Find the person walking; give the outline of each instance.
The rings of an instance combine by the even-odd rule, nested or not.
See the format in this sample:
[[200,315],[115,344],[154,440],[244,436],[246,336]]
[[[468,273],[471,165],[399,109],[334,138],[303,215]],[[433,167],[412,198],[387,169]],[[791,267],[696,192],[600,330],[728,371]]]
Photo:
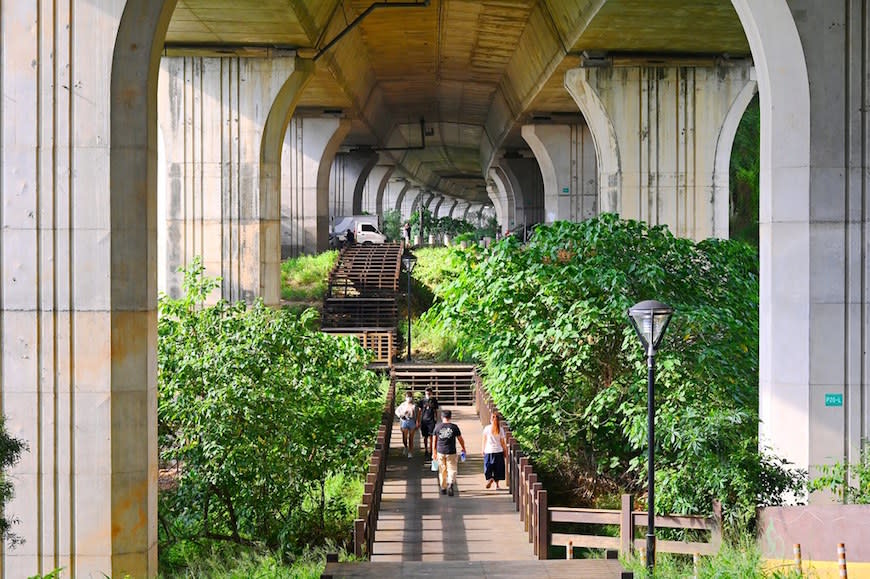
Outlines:
[[418,425],[424,445],[424,449],[427,457],[431,456],[432,450],[431,442],[432,440],[432,433],[436,427],[439,405],[437,400],[434,396],[434,390],[430,387],[425,388],[425,395],[420,404],[420,421]]
[[486,481],[486,488],[489,489],[494,482],[497,490],[499,487],[499,481],[505,480],[505,468],[506,450],[507,446],[497,413],[492,413],[491,420],[491,424],[487,425],[483,430],[482,437],[482,444],[484,460],[484,474]]
[[465,443],[458,425],[451,423],[452,413],[448,408],[442,411],[442,422],[436,426],[432,434],[435,440],[432,456],[432,460],[438,462],[439,483],[442,494],[454,495],[454,487],[457,471],[458,457],[456,453],[456,442],[458,441],[461,447],[463,456],[466,452]]
[[403,440],[404,452],[408,458],[412,458],[414,446],[414,435],[419,419],[418,415],[419,411],[413,400],[413,395],[410,390],[406,392],[405,401],[396,408],[395,413],[399,419]]

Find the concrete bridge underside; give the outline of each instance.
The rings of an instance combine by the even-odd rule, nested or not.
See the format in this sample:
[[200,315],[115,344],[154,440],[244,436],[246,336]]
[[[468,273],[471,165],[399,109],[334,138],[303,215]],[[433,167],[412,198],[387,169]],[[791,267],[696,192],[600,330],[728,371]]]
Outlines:
[[[727,158],[743,108],[757,89],[761,104],[760,309],[760,397],[762,442],[802,468],[858,456],[860,439],[870,436],[868,328],[868,107],[866,1],[824,3],[807,0],[522,0],[496,1],[433,0],[413,7],[379,7],[330,45],[369,5],[368,0],[105,0],[94,2],[61,0],[51,3],[0,3],[0,341],[0,401],[10,432],[31,447],[14,470],[15,498],[8,507],[26,543],[3,553],[1,575],[19,578],[64,567],[77,576],[157,574],[156,301],[158,286],[173,289],[171,266],[203,254],[211,274],[223,275],[225,297],[278,302],[280,256],[324,248],[330,219],[337,212],[427,207],[452,216],[495,213],[503,226],[583,217],[605,210],[668,225],[687,237],[727,236]],[[828,393],[843,393],[843,407],[824,406]]]

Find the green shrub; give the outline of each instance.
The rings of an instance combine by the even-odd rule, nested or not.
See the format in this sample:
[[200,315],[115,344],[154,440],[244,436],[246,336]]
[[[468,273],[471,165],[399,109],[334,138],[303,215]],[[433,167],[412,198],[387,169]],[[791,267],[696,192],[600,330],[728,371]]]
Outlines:
[[9,435],[6,429],[4,420],[0,416],[0,539],[5,540],[11,546],[19,544],[23,541],[15,534],[11,532],[11,526],[19,521],[7,512],[5,507],[13,495],[13,486],[7,475],[8,470],[18,461],[22,452],[28,449],[24,442]]
[[389,241],[399,241],[402,237],[402,226],[401,211],[393,209],[384,212],[382,221],[383,225],[383,231],[382,231]]
[[862,443],[858,462],[851,464],[839,461],[832,465],[823,465],[819,468],[821,475],[809,482],[809,491],[818,491],[827,490],[833,492],[844,504],[870,504],[870,440],[864,439]]
[[161,531],[164,542],[204,539],[262,546],[289,556],[306,546],[349,537],[348,506],[345,494],[330,489],[330,481],[361,477],[372,447],[383,400],[384,384],[364,368],[370,355],[353,339],[328,336],[310,328],[313,309],[299,317],[285,310],[273,310],[259,302],[251,306],[221,302],[208,308],[200,305],[218,282],[204,278],[199,260],[185,273],[185,297],[175,300],[160,296],[158,328],[158,424],[161,460],[178,468],[177,487],[160,494]]
[[570,495],[561,499],[578,504],[592,504],[603,489],[615,493],[625,490],[641,495],[646,485],[646,360],[627,318],[627,309],[638,301],[656,298],[673,306],[676,311],[657,358],[656,417],[656,511],[709,514],[713,498],[721,500],[728,527],[740,528],[752,522],[756,505],[779,504],[785,492],[801,492],[803,479],[780,460],[758,450],[758,260],[756,250],[744,243],[714,240],[697,243],[672,236],[666,229],[606,215],[578,224],[563,222],[539,228],[526,246],[509,237],[487,251],[460,253],[467,261],[453,282],[440,292],[440,301],[424,316],[454,335],[462,358],[483,361],[487,385],[522,443],[548,475],[548,481]]

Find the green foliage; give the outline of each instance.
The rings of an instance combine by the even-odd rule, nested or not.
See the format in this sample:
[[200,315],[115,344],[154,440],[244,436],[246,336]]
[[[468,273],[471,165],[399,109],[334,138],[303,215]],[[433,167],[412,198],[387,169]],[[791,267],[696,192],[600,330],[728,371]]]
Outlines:
[[760,197],[759,192],[760,157],[760,108],[757,94],[747,107],[736,133],[731,153],[729,183],[730,195],[730,226],[731,238],[741,240],[757,246],[759,241],[758,225]]
[[433,232],[434,222],[434,218],[431,212],[428,208],[420,208],[411,215],[409,221],[411,228],[411,236],[424,235]]
[[329,480],[338,476],[356,477],[362,474],[371,449],[382,403],[383,385],[364,368],[369,356],[353,339],[328,336],[310,328],[314,309],[299,317],[287,311],[267,308],[260,301],[252,306],[222,302],[208,308],[200,305],[218,281],[205,278],[199,259],[185,272],[184,297],[176,300],[161,295],[159,302],[158,340],[158,426],[161,460],[178,468],[177,488],[160,494],[161,538],[167,542],[202,538],[248,545],[260,544],[285,555],[349,532],[347,527],[336,529],[329,521],[346,521],[347,502],[326,491]]
[[7,513],[5,507],[13,495],[13,486],[6,473],[18,460],[22,452],[27,449],[26,443],[9,435],[6,429],[4,420],[0,416],[0,539],[4,540],[11,546],[19,544],[23,541],[15,534],[11,532],[11,527],[19,521]]
[[603,490],[643,492],[646,478],[646,361],[625,313],[632,304],[651,297],[669,303],[677,310],[657,358],[656,395],[656,507],[658,512],[709,513],[714,498],[722,500],[726,521],[736,529],[753,519],[756,505],[778,504],[785,491],[799,491],[802,481],[778,459],[758,452],[758,266],[756,250],[742,243],[714,240],[697,243],[676,238],[665,229],[604,215],[579,224],[563,222],[540,228],[526,246],[509,237],[485,252],[463,252],[466,264],[424,318],[456,336],[462,358],[483,361],[488,387],[521,441],[553,481],[576,481],[570,502],[590,505]]
[[337,261],[338,252],[334,250],[315,255],[306,255],[288,259],[281,264],[282,288],[282,298],[286,300],[301,301],[317,301],[322,300],[326,290],[326,281],[329,273]]
[[862,444],[858,462],[853,464],[846,463],[839,461],[832,465],[822,465],[819,469],[822,475],[810,481],[809,491],[829,491],[833,493],[845,504],[870,504],[870,440],[865,439]]
[[455,219],[449,216],[444,216],[435,220],[434,230],[439,233],[451,236],[452,237],[465,233],[469,233],[474,231],[474,226],[470,223],[464,220],[459,219]]
[[384,211],[382,220],[383,226],[383,231],[382,231],[389,241],[396,241],[402,239],[402,226],[401,211],[393,209]]

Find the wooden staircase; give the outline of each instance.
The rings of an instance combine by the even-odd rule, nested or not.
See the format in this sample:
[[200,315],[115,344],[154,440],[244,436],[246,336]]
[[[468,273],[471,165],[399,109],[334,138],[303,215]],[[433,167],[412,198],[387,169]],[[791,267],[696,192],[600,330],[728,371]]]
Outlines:
[[458,405],[471,406],[474,402],[474,391],[473,387],[475,379],[474,366],[467,364],[431,364],[403,363],[393,365],[392,373],[397,383],[397,395],[401,397],[402,390],[409,389],[419,393],[429,386],[433,388],[435,396],[442,405],[454,406]]
[[355,244],[342,250],[336,265],[330,273],[321,318],[321,328],[325,333],[356,336],[364,347],[375,353],[374,364],[380,366],[390,366],[397,350],[397,298],[401,266],[402,244]]

